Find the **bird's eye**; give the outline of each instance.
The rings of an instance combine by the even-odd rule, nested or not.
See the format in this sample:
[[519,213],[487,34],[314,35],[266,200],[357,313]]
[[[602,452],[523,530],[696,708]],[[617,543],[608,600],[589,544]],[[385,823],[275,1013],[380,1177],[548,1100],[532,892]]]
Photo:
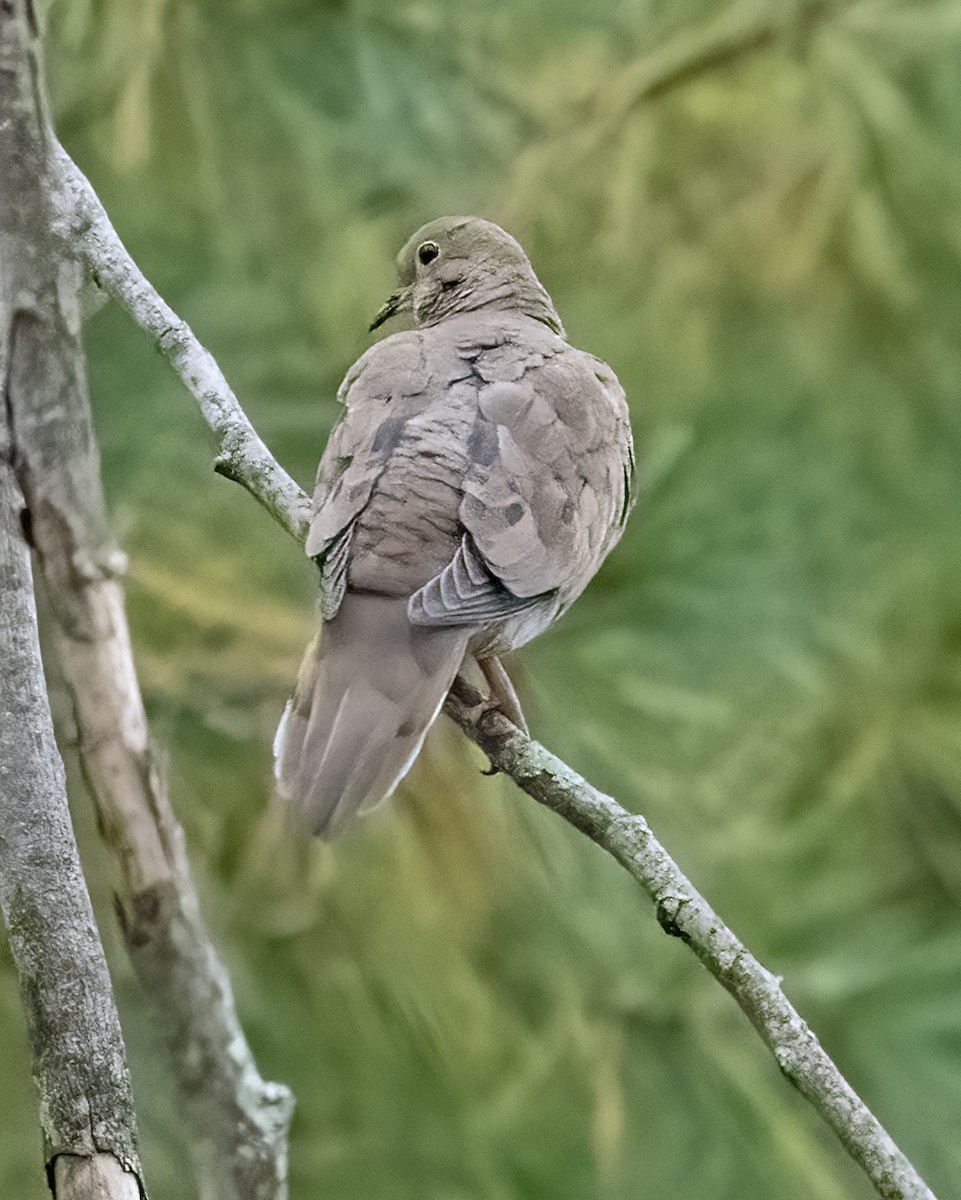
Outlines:
[[424,265],[428,264],[438,257],[439,253],[439,247],[437,243],[433,241],[426,241],[417,248],[417,256],[420,263]]

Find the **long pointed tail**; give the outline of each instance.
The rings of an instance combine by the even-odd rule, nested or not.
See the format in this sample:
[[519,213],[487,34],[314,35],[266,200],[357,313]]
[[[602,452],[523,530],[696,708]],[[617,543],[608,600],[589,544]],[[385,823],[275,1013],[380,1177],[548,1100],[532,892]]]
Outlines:
[[307,825],[322,838],[333,838],[356,814],[369,810],[389,796],[411,766],[465,656],[469,632],[460,628],[431,629],[410,624],[404,599],[348,592],[335,619],[327,622],[304,656],[293,699],[289,702],[275,739],[275,770],[280,794],[290,799]]

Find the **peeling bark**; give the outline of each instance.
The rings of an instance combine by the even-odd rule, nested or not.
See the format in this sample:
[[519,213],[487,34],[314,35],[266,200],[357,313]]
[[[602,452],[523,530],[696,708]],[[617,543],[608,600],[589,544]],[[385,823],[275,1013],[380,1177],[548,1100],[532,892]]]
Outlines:
[[[165,1032],[174,1076],[189,1116],[188,1134],[206,1194],[226,1200],[284,1200],[287,1193],[287,1136],[294,1098],[284,1085],[262,1080],[236,1013],[229,976],[217,956],[201,914],[182,830],[170,806],[165,779],[152,749],[134,664],[120,586],[115,580],[75,585],[68,605],[83,610],[91,636],[78,638],[67,625],[58,627],[58,648],[77,723],[81,763],[106,845],[115,854],[121,874],[115,903],[127,948],[139,981]],[[91,475],[87,487],[99,494],[100,479]]]

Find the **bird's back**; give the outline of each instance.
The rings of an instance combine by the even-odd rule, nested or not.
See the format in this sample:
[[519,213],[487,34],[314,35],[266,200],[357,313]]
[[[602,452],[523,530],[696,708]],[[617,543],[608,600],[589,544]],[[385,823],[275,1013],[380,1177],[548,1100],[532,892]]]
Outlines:
[[338,396],[344,406],[319,465],[307,551],[320,565],[322,631],[308,653],[277,741],[278,780],[317,833],[333,834],[353,815],[384,799],[406,772],[467,654],[482,662],[534,637],[580,594],[619,537],[630,507],[633,460],[626,402],[611,369],[567,343],[554,307],[518,244],[497,227],[474,218],[449,218],[425,227],[404,247],[398,272],[403,287],[385,304],[377,323],[406,306],[419,327],[379,341],[350,369]]

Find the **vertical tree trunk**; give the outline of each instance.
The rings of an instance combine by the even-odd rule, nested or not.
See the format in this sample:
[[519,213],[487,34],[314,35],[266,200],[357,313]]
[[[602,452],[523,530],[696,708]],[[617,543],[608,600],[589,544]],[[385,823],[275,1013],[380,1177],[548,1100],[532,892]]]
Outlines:
[[119,862],[118,906],[133,964],[167,1035],[205,1194],[237,1200],[281,1200],[286,1194],[287,1134],[293,1101],[287,1088],[260,1078],[235,1012],[230,983],[204,928],[180,831],[151,753],[146,721],[132,657],[118,573],[124,562],[109,534],[88,397],[78,297],[84,278],[62,218],[62,156],[46,116],[40,39],[28,0],[0,0],[0,268],[11,332],[5,377],[13,459],[36,557],[57,626],[59,652],[77,718],[81,757],[103,835]]
[[[134,1139],[134,1112],[120,1029],[107,968],[80,865],[67,806],[63,769],[54,738],[39,650],[29,551],[21,526],[23,499],[12,467],[9,419],[0,426],[0,675],[0,903],[20,981],[32,1051],[48,1176],[53,1194],[66,1200],[137,1200],[143,1193]],[[2,309],[5,349],[9,349],[9,312]]]
[[[118,1017],[69,818],[62,765],[55,742],[40,656],[28,541],[37,527],[48,527],[65,548],[57,569],[83,573],[95,568],[73,531],[84,527],[79,518],[101,525],[102,513],[88,513],[71,476],[60,476],[53,485],[56,496],[34,486],[34,462],[22,452],[21,438],[60,413],[64,395],[77,385],[79,329],[75,271],[65,270],[52,231],[53,205],[46,192],[48,141],[36,47],[39,30],[30,0],[2,0],[0,7],[0,380],[4,400],[0,419],[0,889],[0,902],[20,980],[31,1045],[50,1188],[62,1200],[130,1200],[144,1195],[136,1149],[133,1105]],[[79,456],[93,452],[81,428],[70,424],[63,433]]]

